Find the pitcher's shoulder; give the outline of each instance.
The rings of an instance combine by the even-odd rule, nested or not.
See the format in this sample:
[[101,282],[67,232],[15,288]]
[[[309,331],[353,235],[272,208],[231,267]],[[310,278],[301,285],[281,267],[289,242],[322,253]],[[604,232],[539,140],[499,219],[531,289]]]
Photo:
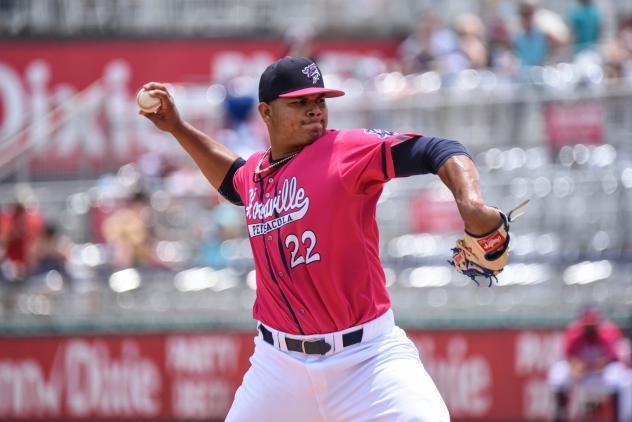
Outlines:
[[245,159],[246,163],[246,165],[256,165],[261,158],[265,153],[265,151],[258,151],[253,153]]

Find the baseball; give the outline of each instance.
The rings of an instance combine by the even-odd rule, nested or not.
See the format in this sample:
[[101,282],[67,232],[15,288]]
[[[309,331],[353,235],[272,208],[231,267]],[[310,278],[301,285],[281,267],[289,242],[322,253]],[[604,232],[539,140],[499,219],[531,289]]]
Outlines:
[[152,97],[148,91],[143,88],[137,93],[137,103],[141,110],[147,113],[153,113],[157,112],[161,104],[160,98]]

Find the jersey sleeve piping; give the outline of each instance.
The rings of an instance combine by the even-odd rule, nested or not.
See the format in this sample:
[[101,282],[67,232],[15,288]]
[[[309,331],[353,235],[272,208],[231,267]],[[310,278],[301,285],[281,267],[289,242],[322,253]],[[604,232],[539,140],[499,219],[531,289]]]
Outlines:
[[222,196],[230,202],[236,205],[240,206],[244,205],[240,195],[238,191],[235,187],[233,182],[235,174],[239,168],[245,165],[246,161],[241,157],[233,162],[219,188],[218,191]]

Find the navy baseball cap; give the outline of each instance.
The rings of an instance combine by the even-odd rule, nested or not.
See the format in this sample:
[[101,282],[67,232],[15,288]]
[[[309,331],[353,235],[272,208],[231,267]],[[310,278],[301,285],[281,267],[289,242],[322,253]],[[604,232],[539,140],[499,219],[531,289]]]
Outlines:
[[314,94],[325,94],[326,98],[343,96],[345,93],[340,90],[325,88],[322,75],[316,64],[310,59],[302,57],[290,57],[289,56],[278,60],[267,67],[261,76],[259,84],[259,101],[268,103],[278,98],[288,98]]

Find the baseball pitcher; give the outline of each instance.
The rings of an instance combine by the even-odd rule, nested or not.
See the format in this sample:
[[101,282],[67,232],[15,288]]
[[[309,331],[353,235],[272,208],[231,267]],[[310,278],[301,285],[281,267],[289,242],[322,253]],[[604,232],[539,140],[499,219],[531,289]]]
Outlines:
[[236,394],[226,421],[299,421],[303,422],[416,421],[448,422],[450,416],[441,396],[424,368],[416,348],[395,323],[379,257],[376,205],[385,183],[394,178],[430,173],[437,174],[453,194],[467,231],[453,251],[453,265],[466,275],[491,278],[503,269],[507,255],[509,217],[484,203],[479,186],[479,175],[465,148],[459,142],[416,134],[403,134],[375,129],[329,130],[326,99],[344,95],[343,91],[325,88],[322,75],[316,63],[302,57],[285,57],[270,65],[260,77],[258,110],[269,131],[270,148],[244,159],[181,119],[171,96],[162,83],[148,83],[143,87],[162,102],[156,113],[142,113],[160,129],[171,133],[191,156],[212,185],[230,202],[243,207],[255,263],[257,292],[253,312],[258,331],[250,368]]

